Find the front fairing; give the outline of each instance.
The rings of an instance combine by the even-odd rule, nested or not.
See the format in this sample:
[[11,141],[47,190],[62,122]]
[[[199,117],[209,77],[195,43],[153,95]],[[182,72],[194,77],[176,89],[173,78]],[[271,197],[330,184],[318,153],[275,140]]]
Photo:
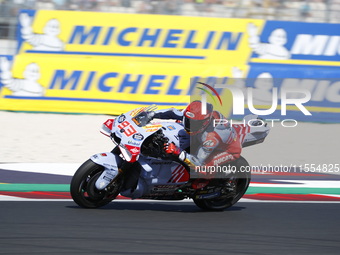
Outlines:
[[120,150],[126,161],[130,162],[134,162],[138,159],[143,141],[161,128],[162,128],[162,124],[158,123],[152,123],[145,125],[139,126],[135,119],[133,119],[140,108],[138,108],[133,110],[119,116],[113,121],[112,126],[111,132],[120,140],[115,142],[119,145]]
[[[190,145],[189,135],[184,130],[181,124],[174,122],[151,122],[153,111],[143,112],[145,108],[141,107],[130,111],[117,117],[117,118],[108,120],[102,125],[101,132],[105,135],[111,137],[114,142],[118,145],[120,150],[126,161],[131,162],[138,160],[139,155],[141,152],[141,147],[144,141],[149,137],[159,130],[162,129],[163,134],[169,139],[169,142],[173,142],[176,146],[185,149]],[[151,113],[151,117],[147,115]]]

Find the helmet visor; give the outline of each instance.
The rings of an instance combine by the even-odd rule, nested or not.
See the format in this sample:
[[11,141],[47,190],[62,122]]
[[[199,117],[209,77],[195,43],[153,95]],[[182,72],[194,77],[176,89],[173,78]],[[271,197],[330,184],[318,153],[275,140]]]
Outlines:
[[189,118],[185,116],[184,126],[186,131],[189,133],[197,132],[204,129],[206,127],[208,120],[209,119],[198,120],[194,120]]

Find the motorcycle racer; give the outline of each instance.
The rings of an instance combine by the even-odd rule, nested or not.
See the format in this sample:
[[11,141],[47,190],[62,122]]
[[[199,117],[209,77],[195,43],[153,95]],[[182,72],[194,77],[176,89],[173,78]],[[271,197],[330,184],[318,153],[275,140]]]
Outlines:
[[[198,166],[214,166],[233,161],[239,158],[241,153],[241,146],[239,138],[235,130],[221,113],[213,110],[213,105],[207,102],[206,114],[201,114],[202,104],[200,101],[194,101],[188,105],[188,106],[184,111],[180,111],[174,108],[156,111],[154,118],[165,119],[175,119],[182,122],[185,130],[190,136],[190,150],[191,154],[186,151],[185,148],[179,148],[173,143],[166,143],[164,146],[166,153],[177,156],[182,161],[186,163],[191,167],[195,168]],[[215,173],[206,173],[208,178],[212,177]],[[192,149],[198,147],[198,150]]]
[[[114,143],[114,148],[110,151],[93,155],[81,165],[72,178],[70,190],[73,200],[79,205],[85,208],[98,208],[109,203],[120,195],[134,199],[136,198],[162,200],[182,200],[191,197],[197,206],[205,210],[222,210],[235,204],[245,193],[251,180],[251,171],[238,171],[244,168],[250,169],[247,161],[240,155],[241,147],[245,147],[263,142],[269,131],[269,127],[260,120],[257,115],[248,115],[244,117],[244,123],[232,125],[231,121],[229,122],[210,105],[198,101],[193,103],[184,111],[178,111],[174,109],[162,111],[156,111],[156,106],[140,107],[127,112],[114,119],[109,119],[103,123],[100,132],[109,137]],[[176,123],[167,121],[163,122],[151,121],[156,118],[173,118],[181,121]],[[238,150],[233,154],[233,144]],[[205,164],[218,165],[208,168]],[[218,170],[213,172],[213,176],[208,172]],[[194,174],[192,167],[196,170]],[[253,125],[258,127],[253,129]]]

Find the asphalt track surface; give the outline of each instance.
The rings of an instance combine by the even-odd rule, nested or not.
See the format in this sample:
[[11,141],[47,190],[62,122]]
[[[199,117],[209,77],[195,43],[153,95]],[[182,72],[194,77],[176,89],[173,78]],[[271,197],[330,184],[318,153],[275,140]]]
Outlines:
[[263,203],[241,202],[222,212],[204,212],[189,202],[141,202],[133,201],[112,203],[100,209],[83,209],[71,202],[23,201],[19,202],[0,202],[0,254],[156,254],[289,254],[340,254],[340,230],[339,203]]

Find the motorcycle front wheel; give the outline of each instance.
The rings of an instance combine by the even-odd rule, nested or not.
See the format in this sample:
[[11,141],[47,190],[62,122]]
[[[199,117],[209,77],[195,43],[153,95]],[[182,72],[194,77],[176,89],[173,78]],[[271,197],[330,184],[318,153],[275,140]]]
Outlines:
[[71,182],[70,189],[71,196],[75,203],[84,208],[98,208],[103,206],[109,203],[119,194],[120,186],[119,184],[116,184],[114,191],[109,194],[104,190],[98,190],[95,186],[96,181],[104,170],[104,167],[95,163],[90,159],[81,165],[74,175]]
[[[208,199],[194,199],[195,204],[200,208],[204,210],[216,211],[220,211],[230,207],[236,203],[240,200],[247,190],[249,186],[251,178],[251,171],[240,172],[241,166],[245,167],[249,166],[248,162],[241,156],[235,163],[238,172],[229,178],[236,184],[236,192],[234,196],[228,198],[220,199],[222,198]],[[245,169],[247,168],[242,168]]]

